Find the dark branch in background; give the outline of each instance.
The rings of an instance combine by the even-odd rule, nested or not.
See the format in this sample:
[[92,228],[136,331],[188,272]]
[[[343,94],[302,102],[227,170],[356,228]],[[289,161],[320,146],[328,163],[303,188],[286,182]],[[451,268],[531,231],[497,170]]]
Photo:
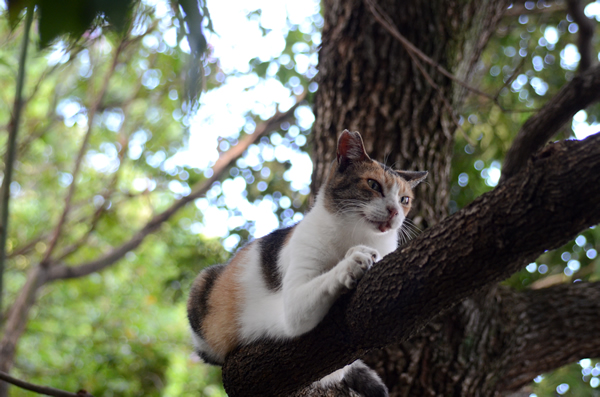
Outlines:
[[[550,146],[533,158],[525,169],[493,190],[481,196],[457,213],[425,231],[417,238],[386,257],[372,268],[358,284],[356,291],[340,298],[320,325],[308,334],[288,342],[262,342],[236,349],[226,360],[223,370],[223,382],[230,397],[286,395],[307,385],[356,359],[369,350],[406,340],[435,317],[464,299],[488,288],[522,268],[546,250],[559,247],[583,230],[600,222],[600,207],[596,199],[600,196],[600,133],[582,141],[565,141]],[[494,230],[493,235],[484,231]]]
[[81,277],[100,270],[112,264],[121,258],[128,252],[136,248],[146,236],[157,230],[163,222],[167,221],[171,216],[188,203],[204,195],[211,187],[213,183],[221,178],[223,173],[240,157],[249,146],[265,134],[279,127],[281,123],[293,116],[295,110],[304,99],[305,93],[297,98],[296,104],[285,112],[277,112],[274,116],[257,127],[254,132],[241,139],[237,145],[221,155],[212,168],[214,174],[209,178],[199,183],[193,188],[191,194],[180,199],[173,204],[166,210],[155,216],[127,242],[115,248],[99,259],[76,266],[59,265],[50,269],[47,280],[74,278]]
[[2,371],[0,371],[0,380],[10,383],[23,389],[31,391],[40,394],[57,397],[93,397],[92,395],[83,390],[78,391],[77,393],[73,393],[58,389],[46,386],[41,386],[33,384],[17,379]]
[[528,119],[522,127],[505,157],[500,182],[507,180],[524,168],[529,158],[555,136],[562,126],[570,120],[580,110],[585,108],[600,99],[600,64],[575,76],[570,82],[566,83],[556,95],[537,113]]
[[504,362],[504,373],[498,387],[503,390],[517,390],[528,383],[539,374],[587,357],[600,357],[600,340],[597,336],[598,313],[600,312],[600,283],[588,283],[562,284],[548,288],[518,292],[505,290],[500,295],[504,311],[511,313],[511,317],[519,321],[506,331],[514,331],[508,337],[512,339],[511,343],[504,345],[509,348],[502,354],[509,359]]
[[584,12],[585,4],[580,0],[567,0],[568,12],[573,18],[574,22],[579,26],[578,35],[578,48],[580,55],[580,60],[578,70],[579,73],[583,72],[591,66],[594,55],[592,40],[596,24],[596,23],[586,16]]
[[12,115],[8,129],[8,138],[4,172],[2,184],[2,192],[0,216],[0,314],[2,310],[3,278],[7,236],[8,234],[8,221],[9,211],[10,189],[13,169],[16,153],[16,138],[18,133],[22,109],[22,98],[25,75],[25,67],[29,38],[29,34],[33,19],[34,9],[31,5],[27,10],[21,49],[14,102]]

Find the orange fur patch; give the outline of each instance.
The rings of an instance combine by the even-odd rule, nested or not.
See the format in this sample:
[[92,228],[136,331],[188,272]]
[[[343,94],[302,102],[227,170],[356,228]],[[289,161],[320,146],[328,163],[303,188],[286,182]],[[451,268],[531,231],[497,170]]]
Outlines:
[[205,341],[209,344],[216,354],[223,357],[238,345],[238,332],[239,326],[238,321],[241,299],[241,287],[239,279],[241,270],[240,264],[245,258],[245,252],[249,246],[247,246],[240,250],[226,267],[215,282],[208,300],[209,311],[204,320],[202,328]]

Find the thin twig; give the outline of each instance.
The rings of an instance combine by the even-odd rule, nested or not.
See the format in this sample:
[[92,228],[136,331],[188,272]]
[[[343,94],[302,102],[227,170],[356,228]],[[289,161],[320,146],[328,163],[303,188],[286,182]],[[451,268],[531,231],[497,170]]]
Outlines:
[[19,60],[19,65],[12,117],[9,126],[6,158],[5,163],[4,175],[2,183],[2,197],[0,223],[0,313],[2,309],[3,279],[4,267],[8,229],[10,190],[14,162],[16,155],[16,138],[18,133],[23,104],[22,99],[25,76],[25,66],[29,40],[29,34],[33,19],[34,10],[33,6],[27,7],[23,38]]
[[122,165],[125,158],[125,153],[127,152],[128,146],[127,138],[124,138],[118,156],[120,167],[114,172],[106,190],[101,196],[105,202],[97,208],[93,215],[87,231],[79,240],[63,250],[57,257],[55,261],[61,261],[81,247],[82,245],[86,243],[89,237],[96,228],[98,223],[106,209],[105,203],[113,194],[116,188],[119,178],[119,172],[122,168]]
[[417,56],[427,63],[435,67],[440,72],[453,80],[457,81],[474,91],[491,99],[489,95],[475,88],[471,87],[457,78],[419,50],[403,36],[399,32],[395,27],[389,16],[381,10],[379,6],[370,0],[365,0],[370,10],[378,22],[396,38],[404,47],[415,65],[419,70],[423,76],[434,89],[438,91],[445,107],[457,128],[461,131],[466,141],[472,146],[476,145],[461,126],[454,110],[438,84],[436,84],[417,58]]
[[502,90],[512,84],[512,83],[524,65],[527,58],[523,57],[520,62],[510,76],[504,83],[502,87],[497,91],[496,95],[494,95],[494,101],[497,102]]
[[[470,85],[454,75],[425,54],[415,46],[398,31],[394,24],[393,20],[372,0],[364,0],[374,17],[386,30],[402,44],[413,60],[415,59],[412,54],[418,57],[423,61],[436,69],[441,74],[455,82],[469,91],[486,98],[494,103],[504,112],[530,112],[535,111],[530,109],[518,110],[505,109],[499,102],[497,96],[494,96]],[[425,77],[430,83],[432,78]],[[418,70],[423,70],[420,66]]]
[[[95,229],[102,215],[106,209],[105,205],[101,205],[94,213],[90,226],[87,231],[79,240],[63,250],[56,258],[54,262],[62,261],[66,257],[74,252],[86,242],[91,234]],[[119,167],[114,173],[108,185],[107,191],[100,196],[106,201],[111,197],[116,188],[119,176],[119,172],[125,159],[125,155],[129,146],[129,136],[126,134],[121,134],[122,140],[120,144],[121,148],[118,154]],[[139,78],[134,89],[132,94],[126,99],[119,104],[115,104],[114,107],[118,107],[122,109],[123,113],[127,114],[128,109],[132,102],[137,98],[142,86],[142,78]],[[151,56],[150,67],[151,68],[156,64],[157,58],[155,55]]]
[[106,73],[99,93],[89,109],[88,116],[88,127],[79,151],[72,174],[72,180],[65,201],[64,209],[55,229],[41,264],[43,266],[47,266],[51,255],[59,239],[68,214],[70,210],[72,200],[77,183],[77,178],[79,174],[84,156],[86,152],[88,143],[93,129],[95,115],[103,99],[108,87],[109,82],[117,65],[119,56],[124,47],[124,40],[116,48],[111,65]]
[[222,154],[212,168],[213,176],[195,185],[190,194],[176,201],[166,210],[152,217],[143,228],[136,233],[126,242],[110,251],[103,256],[93,261],[74,266],[56,265],[49,269],[48,281],[59,279],[78,278],[103,269],[113,264],[128,252],[138,247],[146,236],[154,232],[175,213],[190,202],[204,195],[211,188],[213,183],[221,178],[223,174],[244,152],[254,142],[264,135],[278,127],[283,122],[293,116],[295,110],[305,98],[306,92],[296,98],[296,104],[284,112],[278,112],[270,119],[259,125],[252,134],[247,135],[239,141],[237,145]]
[[30,383],[13,377],[5,372],[0,371],[0,379],[6,382],[14,385],[23,389],[31,391],[40,394],[49,396],[60,397],[94,397],[85,390],[81,390],[76,393],[73,393],[58,389],[47,386],[42,386]]
[[398,31],[390,17],[372,0],[365,0],[370,10],[379,23],[402,44],[407,51],[413,53],[426,63],[435,68],[440,73],[467,89],[479,95],[487,98],[493,101],[493,96],[476,88],[471,86],[467,83],[454,75],[425,54],[415,46]]

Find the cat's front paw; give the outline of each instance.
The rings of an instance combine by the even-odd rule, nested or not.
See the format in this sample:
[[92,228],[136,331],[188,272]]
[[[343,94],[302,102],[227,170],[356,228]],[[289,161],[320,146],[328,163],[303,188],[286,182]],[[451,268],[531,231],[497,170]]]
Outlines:
[[340,264],[344,264],[340,267],[339,280],[346,288],[351,289],[355,287],[358,281],[373,264],[375,262],[382,258],[376,249],[362,245],[351,247],[346,253],[345,258]]

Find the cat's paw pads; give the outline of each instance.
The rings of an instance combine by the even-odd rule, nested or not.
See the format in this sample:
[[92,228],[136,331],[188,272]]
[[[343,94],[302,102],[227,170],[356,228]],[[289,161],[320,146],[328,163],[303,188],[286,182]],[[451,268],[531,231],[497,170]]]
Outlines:
[[350,248],[345,256],[344,264],[340,279],[341,282],[346,288],[351,289],[355,287],[358,281],[373,264],[376,261],[380,259],[380,256],[376,249],[360,245]]
[[351,256],[355,253],[358,252],[370,257],[372,260],[371,259],[371,264],[380,260],[381,256],[377,250],[373,248],[363,245],[358,245],[351,247],[347,252],[344,258],[348,258]]

